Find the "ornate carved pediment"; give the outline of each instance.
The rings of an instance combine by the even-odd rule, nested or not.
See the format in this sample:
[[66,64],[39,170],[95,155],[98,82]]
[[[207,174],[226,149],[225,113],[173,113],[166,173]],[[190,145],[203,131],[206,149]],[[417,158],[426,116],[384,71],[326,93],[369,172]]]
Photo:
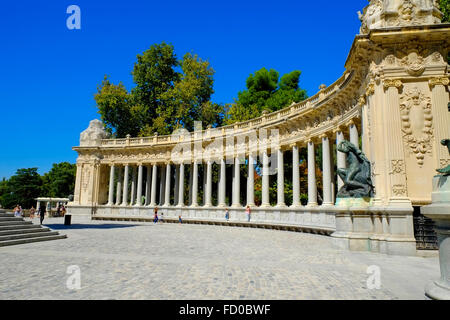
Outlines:
[[439,4],[437,0],[370,0],[370,4],[364,8],[363,13],[357,12],[361,21],[361,25],[360,34],[366,34],[370,32],[370,30],[389,27],[434,24],[440,23],[443,14],[439,10]]

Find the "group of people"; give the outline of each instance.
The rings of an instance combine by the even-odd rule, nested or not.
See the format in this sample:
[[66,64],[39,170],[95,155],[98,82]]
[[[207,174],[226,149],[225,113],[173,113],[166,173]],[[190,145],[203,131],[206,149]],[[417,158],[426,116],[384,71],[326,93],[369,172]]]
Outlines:
[[[36,214],[40,217],[40,223],[41,225],[45,217],[46,209],[45,205],[41,205],[38,212],[36,210],[33,205],[30,210],[30,219],[34,219]],[[15,217],[24,217],[24,213],[22,208],[19,204],[14,208],[13,212]]]
[[[159,221],[163,222],[164,220],[164,213],[158,214],[158,207],[155,207],[154,210],[154,214],[153,221],[155,224],[159,222]],[[248,207],[247,205],[246,210],[247,221],[250,222],[251,218],[251,210],[249,205]],[[225,217],[226,221],[229,221],[230,219],[230,213],[228,208],[226,208],[225,211]],[[180,214],[179,219],[179,223],[182,224],[182,218]]]

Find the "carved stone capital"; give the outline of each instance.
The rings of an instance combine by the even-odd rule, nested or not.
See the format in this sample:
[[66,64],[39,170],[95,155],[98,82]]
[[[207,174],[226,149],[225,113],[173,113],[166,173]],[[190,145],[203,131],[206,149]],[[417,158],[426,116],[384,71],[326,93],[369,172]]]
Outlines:
[[437,85],[439,85],[448,86],[450,83],[450,81],[448,77],[435,77],[437,78],[432,78],[429,80],[429,84],[431,88],[432,88]]
[[403,85],[402,81],[398,79],[385,79],[383,85],[385,90],[391,87],[396,87],[394,88],[400,89]]

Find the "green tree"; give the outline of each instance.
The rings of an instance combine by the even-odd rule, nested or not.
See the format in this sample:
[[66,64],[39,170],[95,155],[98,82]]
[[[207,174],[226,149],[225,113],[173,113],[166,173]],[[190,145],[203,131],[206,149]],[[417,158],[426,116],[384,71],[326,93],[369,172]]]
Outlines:
[[163,43],[155,44],[142,54],[137,56],[137,61],[132,72],[133,80],[136,85],[129,93],[121,82],[117,85],[111,84],[106,76],[98,89],[95,98],[99,112],[106,128],[117,137],[124,137],[128,134],[135,136],[149,136],[156,132],[160,134],[168,134],[180,127],[193,131],[194,121],[202,121],[205,127],[208,125],[219,126],[222,122],[225,106],[211,102],[214,81],[213,76],[215,72],[210,66],[208,61],[204,61],[197,56],[189,53],[185,55],[182,60],[178,61],[175,54],[173,46]]
[[18,204],[19,204],[24,208],[32,208],[30,207],[36,204],[34,199],[40,196],[42,181],[41,177],[37,171],[37,168],[30,168],[26,169],[18,169],[15,175],[10,178],[7,182],[3,181],[1,185],[2,193],[0,197],[0,201],[3,207],[7,208],[11,208]]
[[71,164],[67,162],[61,162],[63,163],[54,164],[51,170],[43,176],[43,182],[42,195],[50,197],[60,197],[65,198],[73,195],[75,186],[76,166],[75,164]]
[[450,0],[440,0],[440,9],[444,15],[443,16],[442,22],[450,22]]
[[299,87],[300,71],[294,71],[285,75],[279,79],[279,73],[272,69],[268,71],[265,67],[248,76],[246,83],[247,90],[238,93],[238,98],[228,111],[226,122],[229,124],[248,120],[260,116],[263,111],[274,112],[289,106],[293,102],[300,102],[307,98],[306,91]]

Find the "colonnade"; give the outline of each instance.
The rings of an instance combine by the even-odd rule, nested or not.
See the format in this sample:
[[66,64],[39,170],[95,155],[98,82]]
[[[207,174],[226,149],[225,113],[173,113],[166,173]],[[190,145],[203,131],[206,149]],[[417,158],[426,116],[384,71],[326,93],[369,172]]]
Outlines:
[[[213,160],[193,160],[191,164],[169,162],[162,164],[110,164],[110,170],[108,199],[107,206],[138,207],[190,207],[194,208],[203,206],[208,208],[213,207],[212,195],[213,189]],[[331,140],[335,139],[337,145],[345,139],[344,130],[340,127],[331,133],[322,135],[316,139],[306,140],[308,177],[308,206],[318,206],[318,200],[316,170],[316,155],[315,151],[317,140],[322,144],[322,183],[323,187],[322,206],[334,206],[336,189],[342,188],[343,183],[340,178],[334,179],[334,157],[336,155],[337,168],[344,168],[346,164],[346,155],[338,151],[334,156]],[[235,156],[233,163],[231,208],[239,208],[246,206],[255,207],[255,174],[256,156],[250,152],[245,159],[248,164],[248,172],[246,196],[246,203],[241,203],[241,156]],[[288,146],[292,152],[292,168],[293,196],[292,207],[300,207],[300,161],[299,152],[300,144],[295,143]],[[276,153],[277,161],[277,208],[286,208],[285,197],[284,153],[286,149],[280,148],[270,151]],[[262,152],[262,185],[261,208],[270,208],[269,151]],[[219,169],[219,180],[217,186],[217,206],[224,208],[230,205],[226,202],[227,182],[227,164],[225,158],[218,161]],[[359,134],[356,126],[352,120],[348,125],[349,139],[359,149]],[[202,164],[204,166],[203,185],[203,201],[199,204],[199,168]],[[190,165],[189,186],[189,201],[185,200],[185,169]],[[144,182],[144,168],[146,168],[146,176]],[[171,186],[173,180],[175,185]]]

